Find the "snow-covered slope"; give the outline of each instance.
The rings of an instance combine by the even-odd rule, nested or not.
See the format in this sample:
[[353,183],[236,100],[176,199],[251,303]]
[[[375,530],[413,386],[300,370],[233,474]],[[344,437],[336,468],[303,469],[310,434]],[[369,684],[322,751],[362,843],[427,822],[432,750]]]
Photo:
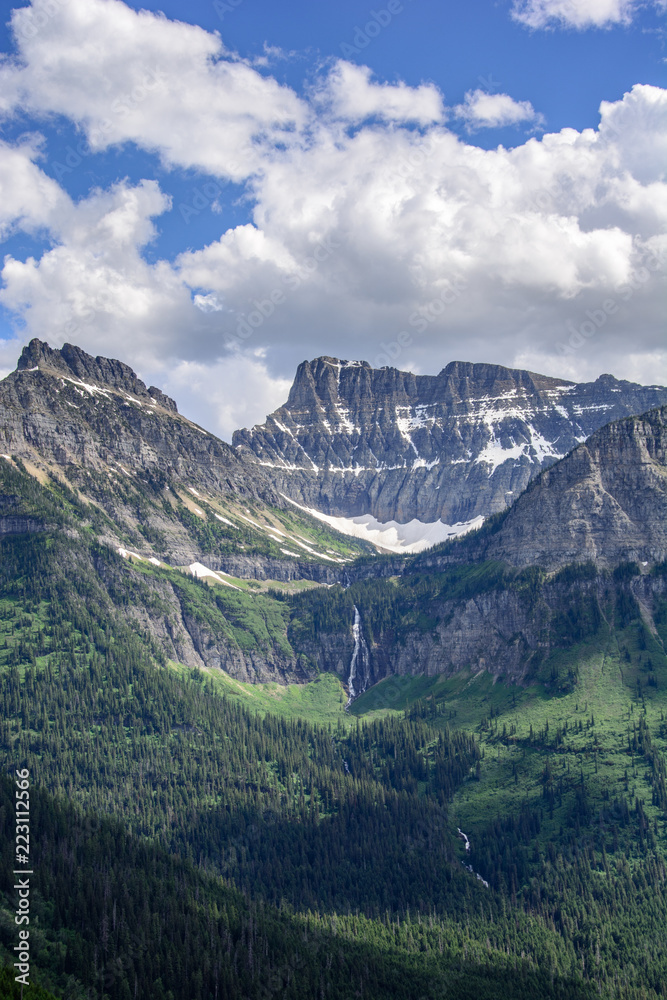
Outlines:
[[425,523],[416,518],[404,524],[394,521],[383,523],[369,514],[350,518],[325,514],[313,508],[304,507],[290,500],[296,506],[340,532],[369,542],[381,550],[402,554],[417,553],[481,527],[484,518],[479,516],[467,522],[449,525],[439,521]]

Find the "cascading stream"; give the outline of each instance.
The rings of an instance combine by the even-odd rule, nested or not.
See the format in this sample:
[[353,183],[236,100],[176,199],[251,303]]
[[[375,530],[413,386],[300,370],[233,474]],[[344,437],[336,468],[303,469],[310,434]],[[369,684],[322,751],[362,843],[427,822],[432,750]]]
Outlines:
[[[471,865],[461,862],[464,868],[476,877],[485,887],[489,888],[489,884],[479,873],[475,872]],[[466,852],[470,852],[471,849],[469,837],[459,828],[457,828],[459,835],[464,839]]]
[[354,620],[353,627],[354,647],[350,667],[348,682],[348,700],[345,708],[348,709],[355,697],[366,689],[368,669],[361,677],[361,688],[358,692],[354,686],[358,676],[359,667],[369,668],[369,657],[368,648],[363,633],[359,609],[354,605]]

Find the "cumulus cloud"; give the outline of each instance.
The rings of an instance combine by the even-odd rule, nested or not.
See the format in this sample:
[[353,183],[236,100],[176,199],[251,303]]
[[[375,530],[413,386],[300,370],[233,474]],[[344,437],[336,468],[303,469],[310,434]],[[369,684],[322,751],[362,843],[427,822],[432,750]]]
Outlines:
[[33,135],[25,139],[16,147],[0,140],[0,239],[6,239],[15,228],[34,234],[40,230],[49,230],[70,207],[70,199],[57,183],[43,172],[35,162],[40,156],[40,136]]
[[50,230],[54,245],[38,259],[30,257],[24,262],[7,255],[1,273],[0,303],[22,318],[27,336],[45,336],[58,347],[68,340],[102,353],[110,346],[141,364],[172,352],[195,313],[190,294],[166,262],[148,265],[139,251],[154,237],[153,217],[165,211],[170,204],[155,181],[143,181],[136,187],[121,182],[108,191],[96,191],[77,205],[70,202],[59,213]]
[[[84,130],[92,147],[132,141],[169,163],[244,180],[251,217],[204,246],[195,246],[170,261],[148,262],[144,251],[171,202],[155,181],[122,182],[75,202],[39,168],[39,141],[0,146],[1,225],[33,231],[45,226],[53,244],[35,260],[4,259],[0,302],[25,324],[24,335],[74,341],[95,353],[119,355],[180,399],[181,409],[210,429],[226,431],[260,419],[282,399],[298,361],[324,353],[433,372],[454,358],[512,364],[577,378],[594,377],[604,369],[650,381],[667,378],[662,317],[665,279],[667,202],[664,166],[667,161],[667,90],[637,85],[620,100],[601,104],[599,128],[543,134],[511,148],[484,150],[451,133],[443,123],[442,99],[435,88],[375,83],[367,69],[336,63],[306,100],[226,53],[218,37],[145,11],[137,13],[116,0],[35,1],[13,15],[21,56],[11,68],[13,84],[34,114],[63,113]],[[473,94],[467,103],[483,120],[507,123],[533,106],[508,98],[487,106]],[[30,18],[49,11],[51,18],[32,34]],[[603,320],[588,337],[581,328],[602,312]],[[632,344],[632,368],[625,362]]]
[[455,115],[463,120],[470,130],[482,128],[496,128],[522,124],[539,125],[544,121],[543,117],[537,113],[529,101],[516,101],[510,96],[506,94],[490,94],[480,89],[465,94],[464,103],[453,108]]
[[514,0],[512,16],[515,20],[531,28],[540,29],[559,27],[569,27],[581,30],[592,27],[607,27],[614,24],[626,25],[630,23],[636,11],[641,5],[640,0]]
[[318,90],[317,95],[322,105],[326,106],[335,117],[355,123],[374,116],[389,121],[414,122],[428,124],[441,120],[443,116],[442,96],[435,85],[426,84],[413,88],[402,82],[394,85],[372,82],[370,68],[339,60]]
[[235,429],[257,422],[259,409],[263,416],[285,403],[292,379],[271,376],[267,370],[261,351],[248,355],[233,355],[214,364],[205,364],[194,361],[181,361],[165,372],[162,384],[170,395],[177,399],[181,412],[192,414],[205,413],[208,421],[203,425],[229,441]]
[[277,142],[289,143],[304,119],[305,108],[294,92],[261,74],[225,50],[219,35],[145,11],[134,11],[118,0],[32,0],[31,5],[13,11],[11,24],[18,47],[18,57],[13,68],[5,67],[6,81],[16,102],[35,113],[60,113],[79,123],[94,151],[129,141],[156,152],[168,166],[192,167],[239,181],[260,167],[263,152]]

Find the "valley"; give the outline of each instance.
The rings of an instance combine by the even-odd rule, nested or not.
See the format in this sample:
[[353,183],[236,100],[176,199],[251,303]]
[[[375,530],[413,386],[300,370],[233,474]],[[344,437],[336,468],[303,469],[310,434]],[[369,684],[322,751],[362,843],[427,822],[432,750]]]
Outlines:
[[[181,418],[175,404],[120,363],[32,341],[15,372],[0,383],[0,666],[3,858],[0,906],[0,949],[7,967],[14,935],[11,860],[11,777],[16,766],[29,768],[34,798],[34,997],[74,1000],[343,997],[469,998],[656,1000],[664,996],[667,974],[661,930],[667,918],[667,551],[666,390],[610,381],[566,388],[578,401],[582,441],[568,438],[563,457],[514,452],[505,420],[526,420],[506,412],[467,461],[462,490],[472,490],[493,435],[506,445],[496,471],[523,490],[510,504],[498,502],[500,480],[478,495],[480,528],[410,553],[336,530],[331,519],[365,517],[324,467],[318,480],[288,477]],[[456,379],[486,379],[488,392],[541,393],[542,421],[563,420],[550,380],[523,373],[457,364],[435,380],[452,395]],[[317,388],[313,414],[332,378],[386,385],[388,412],[408,375],[354,365],[331,374],[301,366],[297,382]],[[378,523],[432,518],[405,464],[403,501],[371,508]],[[612,423],[602,422],[600,392],[621,395]],[[453,412],[469,409],[473,390],[453,398]],[[647,395],[658,403],[647,411],[625,412]],[[20,996],[5,975],[0,996]],[[340,458],[341,430],[326,461]],[[443,436],[441,465],[452,450]]]

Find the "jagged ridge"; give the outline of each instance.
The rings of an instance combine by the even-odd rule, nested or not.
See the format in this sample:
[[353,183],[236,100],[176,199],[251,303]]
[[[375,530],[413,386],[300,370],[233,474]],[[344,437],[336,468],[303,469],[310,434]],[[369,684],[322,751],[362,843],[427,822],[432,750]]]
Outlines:
[[452,524],[503,510],[541,469],[552,464],[607,422],[667,403],[667,389],[660,386],[645,387],[604,375],[592,383],[576,383],[497,365],[453,361],[436,376],[421,376],[391,368],[372,369],[368,363],[322,357],[300,365],[286,404],[268,417],[265,424],[236,432],[232,441],[240,453],[266,470],[277,489],[299,502],[328,514],[352,517],[370,513],[381,521],[440,520]]

